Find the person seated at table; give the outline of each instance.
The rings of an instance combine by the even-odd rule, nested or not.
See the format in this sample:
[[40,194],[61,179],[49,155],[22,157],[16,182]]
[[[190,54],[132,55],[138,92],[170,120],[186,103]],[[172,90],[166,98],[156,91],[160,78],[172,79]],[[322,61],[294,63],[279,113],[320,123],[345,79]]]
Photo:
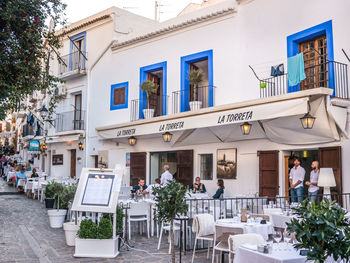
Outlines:
[[147,190],[147,185],[145,184],[145,180],[143,179],[139,179],[138,182],[138,184],[133,187],[133,190],[137,193],[147,194],[146,188]]
[[31,171],[32,170],[30,162],[28,161],[26,164],[26,171]]
[[16,177],[16,184],[18,184],[18,181],[21,179],[25,179],[23,180],[27,179],[26,172],[24,167],[22,167],[21,166],[20,171],[17,172]]
[[218,188],[216,192],[213,196],[214,199],[218,199],[223,197],[222,196],[224,192],[224,181],[222,179],[218,179],[218,180],[217,184],[219,188]]
[[31,178],[38,178],[39,176],[36,170],[36,168],[33,168],[31,176]]
[[147,189],[145,191],[151,195],[152,197],[153,195],[153,190],[154,188],[158,188],[161,187],[160,180],[159,178],[156,178],[154,182],[154,184],[149,185]]
[[200,177],[196,177],[195,179],[195,183],[190,186],[190,190],[193,192],[200,193],[206,193],[206,188],[204,184],[200,182]]

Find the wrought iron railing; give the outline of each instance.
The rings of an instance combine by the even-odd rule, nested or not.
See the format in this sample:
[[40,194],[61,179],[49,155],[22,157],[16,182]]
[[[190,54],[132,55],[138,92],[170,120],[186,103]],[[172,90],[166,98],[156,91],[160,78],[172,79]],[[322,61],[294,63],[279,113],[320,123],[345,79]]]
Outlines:
[[176,91],[172,93],[172,102],[173,114],[186,111],[197,110],[201,108],[205,108],[213,106],[215,100],[214,97],[216,87],[210,85],[208,86],[202,86],[195,88],[191,87],[190,89]]
[[85,128],[85,111],[77,110],[73,111],[65,112],[57,114],[56,118],[55,123],[56,132],[70,131],[77,130],[84,130]]
[[154,110],[153,118],[154,117],[161,116],[167,114],[168,96],[166,95],[161,95],[163,96],[152,94],[149,99],[149,105],[146,98],[147,97],[139,99],[131,100],[131,105],[130,120],[133,121],[139,120],[144,118],[143,109],[147,109],[149,106],[149,108]]
[[87,53],[85,52],[82,53],[78,51],[77,51],[61,57],[60,56],[59,63],[59,74],[61,74],[61,75],[65,73],[77,70],[85,70],[86,68],[86,61],[85,57],[87,57]]
[[25,124],[24,126],[23,124],[22,137],[31,136],[41,136],[43,135],[43,131],[41,127],[39,126],[40,127],[33,125]]
[[350,99],[350,95],[348,87],[348,76],[347,65],[339,62],[333,61],[328,61],[328,62],[308,67],[305,68],[306,79],[302,81],[299,85],[293,86],[288,86],[288,73],[281,75],[267,78],[263,79],[259,79],[260,85],[260,98],[285,94],[289,92],[293,92],[321,87],[334,89],[334,97],[346,99]]

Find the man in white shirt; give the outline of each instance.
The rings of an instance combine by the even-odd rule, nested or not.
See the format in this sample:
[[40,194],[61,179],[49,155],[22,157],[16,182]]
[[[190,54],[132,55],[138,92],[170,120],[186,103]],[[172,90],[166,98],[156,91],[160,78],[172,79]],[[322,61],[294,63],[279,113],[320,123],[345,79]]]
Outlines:
[[313,161],[311,166],[312,168],[312,170],[310,174],[310,181],[305,182],[305,185],[309,186],[308,191],[308,198],[310,202],[312,201],[316,202],[317,197],[319,189],[318,185],[317,187],[319,175],[319,162],[317,161]]
[[164,165],[163,171],[164,169],[164,171],[161,176],[161,184],[162,186],[166,186],[167,185],[169,181],[173,180],[173,176],[169,171],[169,167],[168,165]]
[[297,156],[294,160],[294,166],[290,171],[289,179],[290,183],[290,187],[291,199],[292,202],[301,202],[303,199],[304,194],[304,190],[303,183],[305,175],[305,170],[304,168],[300,166],[300,160]]
[[155,178],[154,184],[149,185],[147,189],[147,192],[151,195],[149,196],[153,197],[153,191],[156,187],[157,188],[161,187],[160,183],[160,179],[158,177],[156,180]]

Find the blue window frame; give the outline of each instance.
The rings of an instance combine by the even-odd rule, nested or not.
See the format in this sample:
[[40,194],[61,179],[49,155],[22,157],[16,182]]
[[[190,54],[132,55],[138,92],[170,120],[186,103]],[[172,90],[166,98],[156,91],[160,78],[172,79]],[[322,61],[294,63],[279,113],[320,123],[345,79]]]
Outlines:
[[209,50],[181,57],[181,112],[188,111],[189,109],[189,96],[190,98],[189,89],[189,83],[188,76],[190,68],[190,64],[193,63],[204,60],[208,60],[208,83],[209,87],[208,92],[208,106],[211,107],[213,106],[213,50]]
[[[69,70],[72,70],[72,57],[74,46],[73,42],[79,39],[83,39],[84,43],[84,47],[82,51],[84,54],[85,56],[86,52],[86,31],[85,31],[70,37],[71,40],[70,45],[69,62]],[[85,59],[83,56],[83,69],[85,69]]]
[[[163,88],[162,92],[163,96],[162,95],[163,102],[162,115],[166,115],[167,113],[167,62],[165,61],[163,62],[162,62],[146,66],[140,68],[140,86],[143,82],[147,80],[147,73],[153,72],[155,71],[162,70],[163,74],[162,79],[162,84]],[[146,92],[143,92],[140,87],[140,91],[139,110],[139,114],[140,118],[143,118],[143,109],[147,109],[147,102],[146,98],[147,98]]]
[[[333,40],[332,24],[332,20],[328,21],[320,24],[289,36],[287,36],[287,56],[290,57],[297,55],[299,52],[299,43],[303,42],[321,35],[326,35],[327,47],[327,61],[334,61]],[[333,67],[328,67],[328,78],[329,88],[334,89],[334,83],[333,79],[334,75],[333,71]],[[288,92],[299,91],[299,85],[296,87],[290,87],[288,83]],[[334,91],[333,94],[334,97]]]
[[[112,84],[111,87],[110,104],[110,109],[111,111],[114,110],[128,108],[128,82],[122,82],[124,83]],[[125,88],[125,103],[123,104],[114,105],[114,99],[115,89],[122,89],[120,88]]]

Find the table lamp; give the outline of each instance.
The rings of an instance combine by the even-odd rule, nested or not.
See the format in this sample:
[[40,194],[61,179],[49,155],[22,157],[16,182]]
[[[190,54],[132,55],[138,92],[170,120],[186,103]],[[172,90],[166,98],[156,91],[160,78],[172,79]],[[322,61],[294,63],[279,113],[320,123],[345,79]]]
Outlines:
[[336,185],[335,177],[334,176],[333,169],[331,168],[320,168],[320,170],[318,182],[318,186],[320,187],[324,187],[324,191],[323,194],[326,195],[329,200],[331,200],[331,195],[330,197],[331,192],[330,191],[330,187],[335,187]]

